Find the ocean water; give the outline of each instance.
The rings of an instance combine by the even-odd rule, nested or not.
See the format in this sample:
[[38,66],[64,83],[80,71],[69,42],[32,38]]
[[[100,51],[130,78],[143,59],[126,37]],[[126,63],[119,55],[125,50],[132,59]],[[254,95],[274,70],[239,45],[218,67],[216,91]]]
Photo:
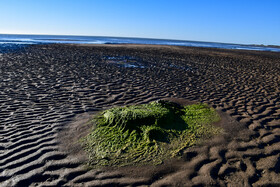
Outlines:
[[248,45],[236,44],[220,43],[210,42],[186,41],[176,40],[152,39],[140,38],[133,38],[111,37],[87,36],[73,36],[51,35],[14,35],[0,34],[0,53],[3,53],[15,50],[24,46],[34,44],[51,44],[55,43],[76,44],[143,44],[166,45],[182,46],[199,47],[207,47],[229,49],[254,50],[263,51],[267,51],[280,52],[280,48],[265,46]]

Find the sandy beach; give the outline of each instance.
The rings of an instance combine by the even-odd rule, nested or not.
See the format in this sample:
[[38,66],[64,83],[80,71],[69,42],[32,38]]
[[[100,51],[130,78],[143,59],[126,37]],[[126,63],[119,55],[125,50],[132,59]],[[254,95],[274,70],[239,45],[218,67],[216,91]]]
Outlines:
[[[76,45],[54,44],[52,45],[34,45],[16,52],[0,54],[0,186],[177,186],[249,186],[280,185],[280,53],[270,52],[170,46],[140,45]],[[225,130],[225,133],[185,150],[181,159],[172,159],[157,166],[136,166],[88,170],[85,166],[86,156],[75,142],[91,128],[83,126],[95,112],[115,106],[146,103],[164,98],[176,98],[207,103],[219,111],[223,118],[220,124]]]

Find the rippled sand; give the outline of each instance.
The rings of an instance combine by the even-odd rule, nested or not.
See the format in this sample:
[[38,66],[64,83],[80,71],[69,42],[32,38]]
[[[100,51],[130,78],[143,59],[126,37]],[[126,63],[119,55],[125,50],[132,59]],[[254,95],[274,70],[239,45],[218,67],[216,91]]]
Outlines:
[[[118,186],[131,185],[178,185],[183,186],[206,185],[237,186],[275,184],[280,186],[280,53],[229,50],[163,46],[127,45],[36,45],[19,52],[0,55],[0,186],[91,186],[114,185]],[[87,128],[81,128],[81,124],[87,121],[94,112],[117,105],[137,104],[170,97],[208,103],[220,111],[223,121],[219,124],[225,128],[225,134],[203,142],[196,146],[186,150],[180,160],[170,160],[159,166],[148,166],[87,170],[83,164],[87,157],[74,141],[87,132]],[[114,57],[119,57],[114,63]]]

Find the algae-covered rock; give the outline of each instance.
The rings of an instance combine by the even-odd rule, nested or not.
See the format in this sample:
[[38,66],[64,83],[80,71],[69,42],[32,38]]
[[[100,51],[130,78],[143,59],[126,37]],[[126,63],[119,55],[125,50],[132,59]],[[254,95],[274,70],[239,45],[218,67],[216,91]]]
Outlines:
[[103,111],[95,116],[92,122],[95,126],[90,134],[85,137],[82,142],[85,149],[89,156],[89,163],[93,166],[120,166],[134,164],[160,163],[164,160],[177,155],[184,149],[194,144],[199,137],[206,135],[211,136],[219,131],[219,128],[213,126],[210,124],[219,120],[219,116],[214,109],[204,104],[197,104],[184,106],[168,101],[160,100],[147,104],[118,107]]

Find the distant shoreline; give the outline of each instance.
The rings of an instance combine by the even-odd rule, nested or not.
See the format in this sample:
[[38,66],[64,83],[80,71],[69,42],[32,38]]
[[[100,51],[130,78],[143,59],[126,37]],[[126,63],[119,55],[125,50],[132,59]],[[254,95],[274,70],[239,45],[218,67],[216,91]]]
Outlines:
[[280,46],[274,45],[242,44],[224,43],[216,42],[194,41],[174,40],[162,39],[140,38],[111,37],[105,36],[107,37],[93,36],[79,36],[47,35],[6,35],[0,34],[0,48],[3,43],[16,44],[55,44],[53,43],[62,44],[112,44],[116,45],[121,44],[132,44],[161,45],[178,46],[201,47],[213,48],[232,49],[248,50],[263,51],[269,51],[280,52]]

